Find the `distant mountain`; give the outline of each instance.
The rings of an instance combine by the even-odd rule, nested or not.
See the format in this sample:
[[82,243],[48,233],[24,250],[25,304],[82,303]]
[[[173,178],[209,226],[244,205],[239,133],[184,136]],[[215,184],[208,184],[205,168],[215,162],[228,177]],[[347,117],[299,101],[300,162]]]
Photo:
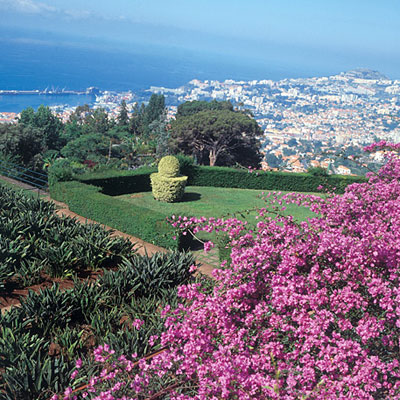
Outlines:
[[359,68],[352,70],[339,74],[348,78],[357,79],[365,79],[380,80],[380,79],[384,80],[388,80],[389,78],[378,71],[365,68]]

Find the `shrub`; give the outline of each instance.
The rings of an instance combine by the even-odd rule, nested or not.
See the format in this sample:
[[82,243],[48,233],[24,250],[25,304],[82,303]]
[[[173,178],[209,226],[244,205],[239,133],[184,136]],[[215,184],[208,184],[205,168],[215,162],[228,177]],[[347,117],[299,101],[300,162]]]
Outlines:
[[249,189],[270,190],[285,191],[308,192],[319,192],[326,189],[333,190],[337,193],[343,193],[346,186],[352,183],[365,181],[363,177],[343,176],[315,176],[305,173],[267,172],[259,172],[257,175],[248,171],[224,167],[194,166],[188,180],[188,185],[199,186],[210,186]]
[[[365,182],[365,178],[358,176],[341,176],[337,175],[321,176],[315,176],[305,173],[263,172],[259,172],[258,174],[250,173],[246,170],[241,170],[225,167],[213,167],[192,165],[188,162],[184,161],[181,165],[181,173],[188,176],[187,185],[198,186],[207,186],[249,189],[290,191],[307,192],[317,192],[324,191],[323,187],[329,189],[333,189],[337,193],[343,193],[346,186],[356,182]],[[154,172],[154,169],[142,168],[134,171],[114,171],[101,174],[94,173],[76,177],[81,181],[88,184],[101,187],[102,193],[112,196],[130,193],[151,191],[150,174]]]
[[84,165],[70,160],[66,158],[58,158],[48,169],[48,179],[49,185],[53,185],[57,182],[62,181],[69,181],[73,180],[75,175],[83,173],[84,169]]
[[119,270],[115,271],[106,271],[103,276],[99,279],[99,283],[107,292],[110,297],[116,301],[125,301],[131,297],[159,296],[164,289],[170,289],[188,281],[191,275],[190,267],[196,264],[193,255],[189,253],[175,251],[166,253],[156,253],[151,256],[140,256],[134,255],[125,259],[122,263]]
[[192,174],[192,170],[194,165],[194,161],[193,157],[182,154],[177,154],[175,157],[178,159],[180,167],[179,173],[182,175],[188,176]]
[[178,177],[168,178],[161,176],[157,173],[151,175],[152,192],[155,199],[161,201],[167,202],[169,203],[176,202],[182,199],[187,180],[187,177]]
[[[31,291],[21,302],[21,306],[13,308],[0,316],[0,399],[49,399],[55,393],[61,393],[66,386],[72,374],[77,373],[78,365],[85,362],[84,372],[80,370],[80,375],[85,377],[101,372],[84,361],[97,345],[105,340],[113,345],[116,354],[120,355],[126,352],[144,356],[158,339],[164,328],[160,311],[166,304],[177,305],[176,294],[176,286],[188,282],[191,277],[190,267],[194,264],[194,256],[188,253],[171,252],[141,258],[135,255],[128,257],[118,270],[108,271],[95,282],[76,280],[72,289],[61,290],[58,285],[42,289],[38,293]],[[142,326],[139,330],[133,325],[139,321]],[[72,360],[76,357],[81,358],[77,364]]]
[[160,161],[158,165],[158,173],[163,176],[168,178],[172,178],[178,176],[180,167],[179,162],[177,158],[173,156],[164,156]]
[[124,256],[132,253],[132,243],[125,239],[112,237],[111,232],[95,224],[83,225],[70,218],[61,218],[54,215],[55,207],[53,203],[10,189],[0,191],[0,292],[5,291],[16,285],[26,287],[43,281],[42,272],[46,271],[51,277],[63,277],[74,274],[79,270],[90,268],[97,269],[118,264]]
[[173,156],[165,156],[160,160],[158,168],[160,172],[151,174],[150,176],[153,195],[156,200],[167,202],[174,202],[178,201],[183,197],[184,191],[188,177],[186,176],[178,176],[180,167],[178,159]]
[[318,176],[325,177],[329,176],[328,171],[326,168],[320,167],[312,167],[307,170],[307,173],[313,176]]

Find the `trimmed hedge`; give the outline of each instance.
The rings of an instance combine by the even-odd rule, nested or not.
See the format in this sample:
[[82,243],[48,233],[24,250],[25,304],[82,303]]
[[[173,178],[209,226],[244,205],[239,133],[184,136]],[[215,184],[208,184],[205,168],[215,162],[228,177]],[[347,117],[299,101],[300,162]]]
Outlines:
[[78,214],[126,233],[137,237],[143,240],[165,248],[174,249],[180,248],[180,244],[179,240],[172,240],[175,233],[174,229],[170,225],[166,223],[165,215],[151,210],[139,207],[100,193],[100,187],[85,184],[81,182],[74,181],[70,182],[60,182],[54,185],[50,188],[52,198],[59,201],[64,202],[69,206],[70,210]]
[[208,186],[234,188],[268,190],[303,192],[320,192],[320,186],[330,189],[335,188],[335,193],[343,193],[346,186],[352,183],[366,181],[363,177],[346,176],[332,175],[328,177],[315,176],[305,173],[266,172],[250,173],[247,171],[224,167],[193,166],[189,175],[188,185],[197,186]]
[[132,171],[109,171],[101,173],[95,173],[76,176],[76,179],[87,184],[99,187],[102,193],[107,195],[114,196],[125,194],[151,191],[150,176],[151,173],[157,172],[157,168],[142,168]]
[[[363,177],[332,175],[328,177],[316,176],[305,173],[268,172],[252,173],[242,170],[224,167],[191,166],[186,169],[185,173],[188,173],[188,180],[187,185],[196,186],[206,186],[249,189],[306,192],[320,192],[319,186],[322,186],[330,190],[334,188],[336,193],[343,193],[346,186],[353,183],[366,181]],[[128,171],[124,172],[120,171],[98,175],[93,174],[79,177],[79,180],[88,184],[97,186],[101,188],[102,193],[112,196],[131,193],[151,191],[150,174],[156,171],[155,169],[142,169],[134,171]]]

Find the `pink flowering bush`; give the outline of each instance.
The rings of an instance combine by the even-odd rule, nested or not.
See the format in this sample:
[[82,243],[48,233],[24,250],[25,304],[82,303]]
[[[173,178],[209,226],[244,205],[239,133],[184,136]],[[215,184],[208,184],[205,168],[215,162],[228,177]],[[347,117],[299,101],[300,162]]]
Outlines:
[[[165,329],[157,343],[165,350],[148,360],[143,359],[134,364],[126,358],[114,359],[108,352],[104,375],[116,372],[109,381],[97,387],[94,383],[85,394],[97,399],[232,399],[400,399],[400,160],[392,153],[379,173],[370,175],[368,183],[350,185],[342,196],[330,194],[325,198],[294,193],[283,197],[271,196],[274,209],[283,207],[285,202],[308,206],[316,215],[304,223],[297,223],[291,218],[268,214],[271,205],[259,211],[254,232],[239,220],[193,219],[173,218],[177,228],[192,230],[222,230],[229,235],[232,247],[231,266],[214,271],[215,285],[211,288],[198,282],[179,287],[180,305],[175,309],[165,308]],[[369,147],[369,151],[382,148],[396,150],[400,147],[383,142]],[[79,391],[66,396],[80,395]]]

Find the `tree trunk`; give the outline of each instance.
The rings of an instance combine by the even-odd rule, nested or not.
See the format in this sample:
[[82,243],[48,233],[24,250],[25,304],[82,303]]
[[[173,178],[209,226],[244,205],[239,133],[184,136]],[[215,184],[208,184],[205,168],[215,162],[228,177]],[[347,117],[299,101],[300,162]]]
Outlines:
[[107,164],[109,163],[111,158],[112,144],[112,139],[110,139],[109,149],[107,162],[105,163]]
[[209,160],[210,166],[215,166],[215,164],[217,157],[216,151],[214,149],[210,149],[209,154]]

